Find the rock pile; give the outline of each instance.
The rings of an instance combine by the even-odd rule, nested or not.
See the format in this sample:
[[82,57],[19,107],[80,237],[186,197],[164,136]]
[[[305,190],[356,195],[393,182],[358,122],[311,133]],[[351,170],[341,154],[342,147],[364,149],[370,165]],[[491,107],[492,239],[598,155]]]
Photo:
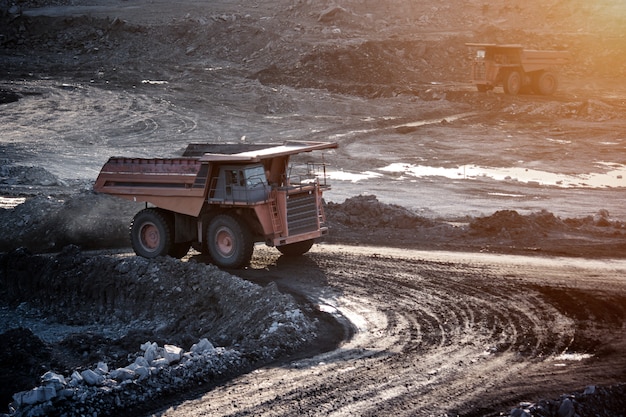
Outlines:
[[339,204],[330,202],[327,206],[329,220],[345,226],[362,227],[387,227],[395,229],[400,228],[410,228],[433,225],[434,222],[426,218],[419,216],[414,212],[404,207],[393,204],[386,204],[379,201],[375,195],[360,195],[346,199],[343,203]]
[[[128,227],[131,219],[138,210],[138,204],[104,195],[99,195],[92,192],[77,193],[67,187],[59,187],[58,193],[68,193],[60,196],[44,194],[27,198],[24,203],[9,209],[0,209],[0,251],[8,251],[21,247],[26,247],[32,251],[43,252],[59,250],[69,244],[78,244],[83,249],[90,249],[124,247],[129,246]],[[21,170],[30,178],[39,170]],[[0,184],[2,180],[2,169],[0,169]],[[45,174],[35,178],[46,178]],[[24,183],[34,184],[30,181]]]
[[[38,386],[0,387],[0,397],[20,391],[13,398],[11,416],[111,415],[120,416],[122,412],[159,396],[233,376],[312,346],[320,333],[319,311],[306,304],[296,302],[292,296],[281,293],[273,283],[263,287],[194,260],[183,262],[167,257],[150,260],[134,256],[86,255],[75,246],[68,246],[58,255],[33,255],[23,248],[0,255],[0,298],[3,304],[0,310],[0,339],[27,340],[32,351],[3,349],[0,374],[14,374],[16,367],[36,378],[46,371]],[[9,313],[36,309],[49,330],[56,323],[63,324],[66,334],[58,343],[38,343],[32,334],[26,339],[25,331],[12,328],[21,322]],[[17,382],[14,377],[1,380],[9,384]]]
[[555,417],[610,416],[616,417],[625,415],[623,410],[626,410],[626,384],[622,384],[609,387],[588,386],[584,391],[572,394],[562,395],[559,399],[551,400],[542,400],[536,403],[523,403],[518,407],[511,410],[510,417]]
[[181,348],[173,345],[158,346],[156,342],[147,342],[141,345],[142,353],[138,354],[133,362],[127,366],[110,370],[106,362],[99,362],[94,369],[86,369],[80,372],[76,370],[68,377],[51,371],[46,372],[41,378],[41,385],[30,390],[17,393],[13,396],[14,401],[10,406],[10,415],[18,417],[86,415],[118,415],[121,411],[131,408],[165,393],[177,391],[190,385],[216,378],[237,368],[244,369],[250,365],[237,350],[216,347],[204,337],[186,352]]
[[0,184],[12,185],[23,184],[33,185],[52,186],[62,185],[62,182],[58,178],[43,168],[30,166],[9,166],[8,161],[0,161],[4,163],[0,167]]

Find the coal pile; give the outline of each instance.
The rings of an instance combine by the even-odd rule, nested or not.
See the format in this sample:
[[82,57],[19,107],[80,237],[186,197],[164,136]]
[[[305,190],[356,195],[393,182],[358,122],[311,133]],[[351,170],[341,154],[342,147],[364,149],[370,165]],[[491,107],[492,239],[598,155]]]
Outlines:
[[[292,296],[280,293],[273,283],[263,287],[236,277],[213,266],[192,261],[182,262],[168,257],[151,260],[128,255],[87,255],[74,246],[68,246],[58,255],[33,255],[26,249],[18,249],[0,256],[0,287],[5,304],[2,309],[2,374],[6,376],[1,399],[12,401],[11,415],[20,416],[48,415],[71,415],[77,408],[85,415],[119,415],[122,411],[160,396],[236,375],[308,347],[315,342],[319,333],[319,312],[308,305],[296,302]],[[45,342],[28,329],[11,326],[22,321],[19,313],[29,312],[45,321],[42,337],[56,342]],[[62,330],[62,338],[49,333],[55,328]]]

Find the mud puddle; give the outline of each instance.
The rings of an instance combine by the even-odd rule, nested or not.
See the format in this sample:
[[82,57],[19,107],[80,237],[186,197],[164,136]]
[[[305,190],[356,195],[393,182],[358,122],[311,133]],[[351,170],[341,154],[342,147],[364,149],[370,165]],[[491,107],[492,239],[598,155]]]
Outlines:
[[576,175],[551,172],[522,167],[488,167],[471,164],[451,168],[416,165],[399,163],[394,163],[380,169],[380,171],[398,174],[402,174],[404,178],[409,179],[413,177],[441,177],[451,179],[457,179],[470,180],[480,178],[487,178],[499,181],[509,181],[530,184],[568,188],[574,187],[593,188],[603,188],[626,187],[626,166],[614,163],[598,163],[598,169],[611,167],[610,171],[602,172],[581,173]]

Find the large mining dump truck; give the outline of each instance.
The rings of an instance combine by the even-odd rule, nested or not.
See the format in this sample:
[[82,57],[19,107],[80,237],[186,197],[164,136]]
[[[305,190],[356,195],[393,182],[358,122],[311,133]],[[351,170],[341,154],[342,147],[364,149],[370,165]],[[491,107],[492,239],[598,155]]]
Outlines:
[[566,51],[529,50],[518,44],[505,45],[474,43],[465,44],[475,51],[472,63],[471,74],[471,83],[477,86],[478,91],[485,92],[497,86],[502,86],[506,94],[515,95],[519,93],[530,92],[542,95],[551,95],[555,93],[558,87],[557,71],[559,67],[568,63],[571,55]]
[[311,248],[315,240],[327,233],[321,193],[331,187],[327,184],[324,162],[302,162],[303,169],[290,165],[290,156],[298,154],[337,147],[337,143],[292,141],[279,145],[240,144],[190,144],[181,157],[148,159],[119,157],[111,157],[103,167],[94,185],[94,190],[133,201],[146,203],[146,207],[135,215],[130,227],[130,240],[136,254],[148,258],[168,255],[177,258],[185,257],[191,246],[210,256],[212,263],[222,268],[240,268],[250,262],[255,242],[264,242],[269,246],[275,246],[282,254],[292,256],[304,254]]

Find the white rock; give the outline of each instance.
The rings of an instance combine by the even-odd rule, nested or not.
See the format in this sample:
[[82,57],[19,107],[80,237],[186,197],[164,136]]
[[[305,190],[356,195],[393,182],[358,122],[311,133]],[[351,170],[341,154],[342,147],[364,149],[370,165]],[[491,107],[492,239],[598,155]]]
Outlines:
[[92,370],[89,370],[89,369],[82,372],[81,371],[81,375],[87,385],[96,386],[101,385],[104,381],[105,380],[104,376]]
[[141,367],[135,370],[135,372],[139,375],[139,379],[144,379],[149,377],[151,373],[150,368],[146,367]]
[[84,381],[83,377],[82,377],[78,371],[73,371],[72,375],[71,375],[69,384],[71,387],[75,387],[83,383]]
[[159,358],[157,359],[153,360],[151,364],[155,367],[159,369],[165,368],[165,367],[169,366],[169,361],[165,358]]
[[108,366],[106,363],[102,362],[98,362],[96,372],[100,373],[102,375],[106,375],[109,371]]
[[136,366],[149,367],[150,364],[149,363],[143,356],[140,356],[136,358],[134,364],[138,365]]
[[120,368],[113,370],[110,374],[110,378],[111,378],[117,381],[131,380],[137,377],[137,373],[133,370],[128,368]]
[[181,348],[173,345],[166,345],[168,344],[164,345],[164,352],[165,350],[164,358],[167,359],[170,364],[174,362],[179,362],[184,352],[185,351]]
[[55,388],[55,390],[59,390],[66,386],[66,381],[63,375],[57,374],[51,371],[47,371],[41,378],[41,383],[46,386],[51,386]]
[[51,386],[37,387],[29,391],[20,392],[13,395],[13,398],[16,404],[16,405],[20,406],[24,404],[31,405],[48,401],[55,397],[56,397],[56,390]]
[[152,363],[153,361],[159,357],[158,352],[158,346],[156,343],[152,343],[150,344],[144,348],[145,344],[141,346],[142,350],[144,350],[144,358],[149,362],[147,363]]
[[195,353],[200,354],[211,351],[215,349],[212,343],[205,338],[203,338],[197,343],[191,346],[191,352]]
[[66,388],[67,389],[63,389],[57,392],[57,397],[66,399],[71,398],[74,396],[75,390]]
[[561,403],[561,404],[558,410],[557,415],[559,417],[573,417],[575,411],[573,403],[569,398],[565,398]]
[[140,345],[140,349],[145,352],[152,344],[153,343],[148,341]]
[[510,414],[510,417],[530,417],[530,414],[525,410],[520,408],[516,408],[512,410]]
[[150,370],[150,366],[147,362],[143,357],[138,357],[134,363],[125,368],[133,372],[138,376],[140,380],[144,379],[150,376],[151,372]]

